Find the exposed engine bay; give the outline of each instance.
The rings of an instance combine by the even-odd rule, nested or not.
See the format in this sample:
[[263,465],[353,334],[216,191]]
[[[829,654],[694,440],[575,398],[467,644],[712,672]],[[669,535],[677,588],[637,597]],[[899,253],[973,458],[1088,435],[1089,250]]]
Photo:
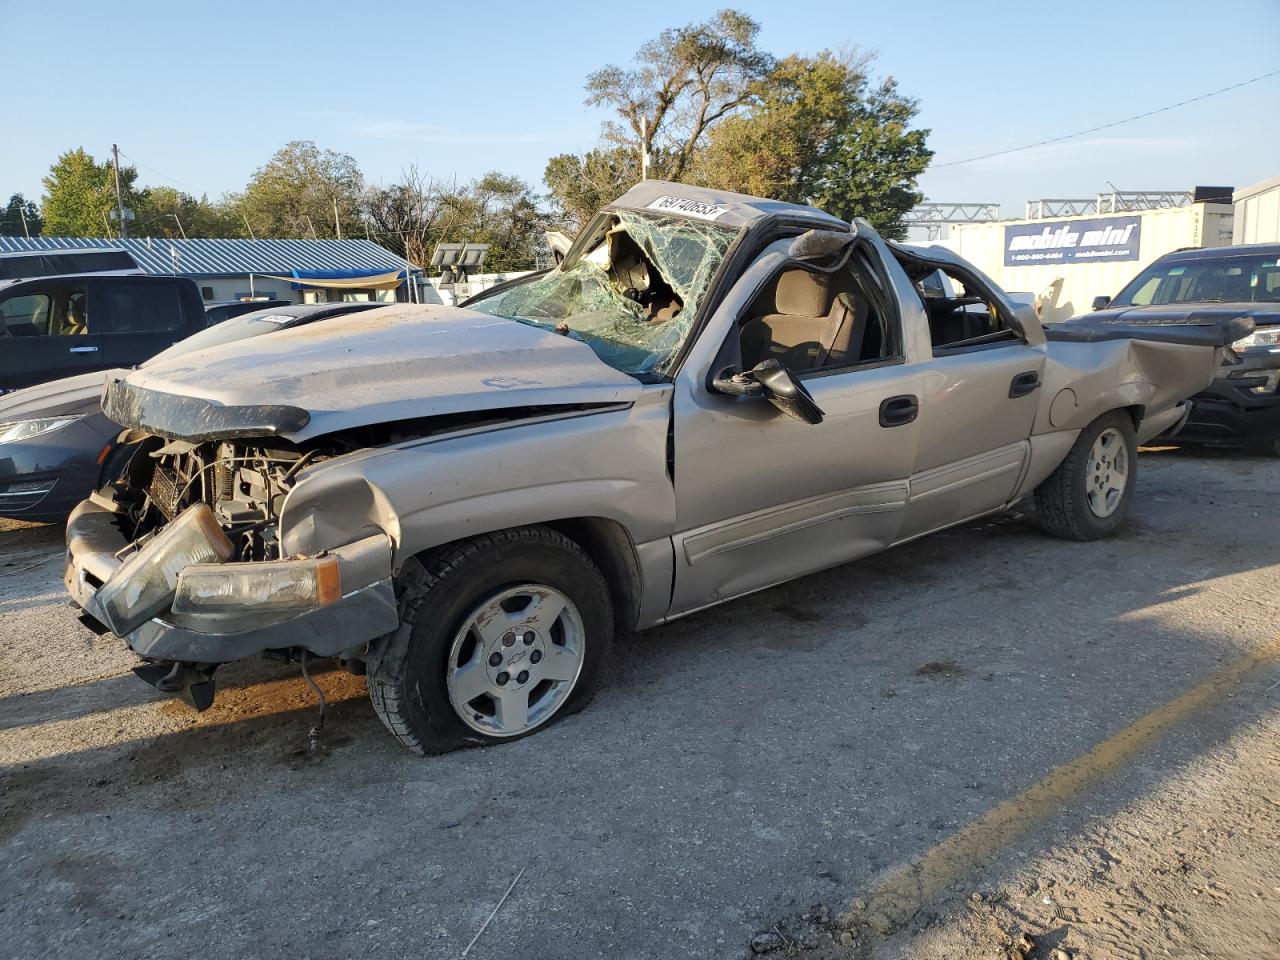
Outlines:
[[151,437],[140,443],[115,489],[116,502],[134,526],[132,533],[134,541],[164,526],[193,504],[206,503],[235,548],[234,561],[259,561],[280,559],[278,520],[285,499],[299,472],[306,466],[348,451],[334,446],[303,451],[285,441],[224,441],[200,443]]

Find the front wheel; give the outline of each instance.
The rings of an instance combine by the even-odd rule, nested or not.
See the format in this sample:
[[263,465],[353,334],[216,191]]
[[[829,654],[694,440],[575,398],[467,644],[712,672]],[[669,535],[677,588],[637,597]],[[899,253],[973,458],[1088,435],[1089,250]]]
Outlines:
[[1044,528],[1054,536],[1084,541],[1094,540],[1111,535],[1119,526],[1127,513],[1136,479],[1137,461],[1135,428],[1131,417],[1124,411],[1113,411],[1096,419],[1083,430],[1058,468],[1035,491],[1036,509]]
[[375,711],[401,743],[418,753],[442,753],[464,746],[503,742],[527,736],[588,703],[611,644],[614,627],[610,595],[601,572],[577,543],[550,528],[535,526],[501,531],[453,544],[422,561],[409,560],[400,576],[400,628],[372,646],[368,663],[368,688]]

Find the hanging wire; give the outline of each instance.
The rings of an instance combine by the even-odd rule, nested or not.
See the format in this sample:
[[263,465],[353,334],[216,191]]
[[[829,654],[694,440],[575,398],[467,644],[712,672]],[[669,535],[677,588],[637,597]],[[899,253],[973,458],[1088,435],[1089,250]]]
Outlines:
[[1038,141],[1020,146],[959,160],[931,164],[929,169],[933,170],[990,159],[1061,142],[1129,123],[1200,101],[1273,77],[1280,75],[1280,70],[1275,70],[1222,88],[1126,118],[1110,122],[1068,134]]

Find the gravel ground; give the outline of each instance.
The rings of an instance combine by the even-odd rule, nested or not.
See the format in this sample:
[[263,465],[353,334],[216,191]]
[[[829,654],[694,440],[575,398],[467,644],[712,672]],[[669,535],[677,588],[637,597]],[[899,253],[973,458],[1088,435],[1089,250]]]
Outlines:
[[[0,522],[0,637],[7,654],[0,692],[0,936],[10,957],[186,957],[194,950],[239,957],[459,956],[521,870],[520,881],[468,956],[479,958],[741,958],[757,948],[827,957],[1049,957],[1280,956],[1279,667],[1270,652],[1277,632],[1280,459],[1161,451],[1142,455],[1139,499],[1119,538],[1089,545],[1053,541],[1017,513],[955,530],[623,640],[594,705],[543,734],[508,746],[418,760],[397,747],[372,714],[360,679],[332,671],[319,677],[333,705],[315,755],[306,751],[316,700],[292,668],[260,661],[226,669],[214,708],[198,716],[131,677],[129,653],[80,627],[60,590],[61,529]],[[886,922],[861,911],[911,866],[925,879]]]

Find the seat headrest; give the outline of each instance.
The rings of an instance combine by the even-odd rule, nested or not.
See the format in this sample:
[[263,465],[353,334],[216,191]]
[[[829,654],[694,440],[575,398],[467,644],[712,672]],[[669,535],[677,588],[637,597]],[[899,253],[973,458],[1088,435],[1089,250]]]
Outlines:
[[829,278],[825,276],[820,276],[803,269],[793,269],[782,273],[778,278],[775,294],[775,309],[780,314],[795,316],[822,317],[828,313],[831,301]]

